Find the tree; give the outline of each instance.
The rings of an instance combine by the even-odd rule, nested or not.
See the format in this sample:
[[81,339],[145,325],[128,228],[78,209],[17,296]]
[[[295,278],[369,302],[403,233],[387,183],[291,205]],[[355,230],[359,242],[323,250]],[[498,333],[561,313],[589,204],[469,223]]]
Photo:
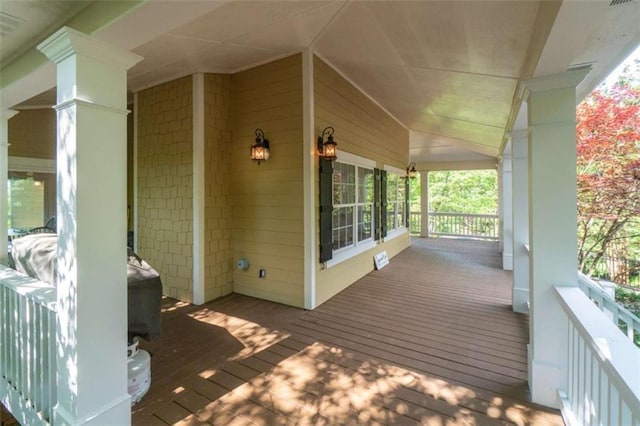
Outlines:
[[472,171],[442,171],[429,173],[429,198],[430,210],[435,212],[456,213],[496,214],[498,205],[497,174],[495,170],[474,170]]
[[627,241],[630,237],[627,231],[634,228],[640,213],[640,85],[633,77],[633,73],[627,70],[611,88],[601,87],[593,92],[577,107],[578,238],[578,258],[580,269],[590,275],[602,257],[615,246],[625,248],[625,244],[615,244],[622,240]]

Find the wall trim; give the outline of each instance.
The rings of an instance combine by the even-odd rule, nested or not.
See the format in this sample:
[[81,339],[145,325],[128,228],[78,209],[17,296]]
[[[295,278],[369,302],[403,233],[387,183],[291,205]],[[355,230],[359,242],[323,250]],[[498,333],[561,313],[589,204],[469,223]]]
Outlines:
[[192,95],[193,103],[193,162],[192,166],[193,170],[193,265],[192,300],[194,304],[199,305],[205,303],[205,133],[204,77],[203,73],[194,73],[193,78],[193,91]]
[[397,167],[385,164],[383,169],[388,172],[393,173],[402,177],[405,177],[407,174],[406,170],[403,170]]
[[8,171],[23,172],[48,173],[56,173],[56,162],[52,159],[43,159],[27,157],[22,157],[8,156]]
[[139,103],[138,94],[137,92],[133,94],[133,226],[133,250],[137,252],[139,235],[138,234],[138,159],[138,115]]
[[364,167],[371,168],[371,169],[376,168],[377,165],[376,161],[360,156],[346,152],[342,151],[338,151],[338,157],[336,162],[355,165]]
[[303,193],[304,215],[304,309],[314,309],[316,305],[316,266],[317,260],[316,241],[316,219],[315,179],[317,167],[315,134],[314,129],[315,123],[314,100],[314,79],[313,64],[314,54],[312,49],[305,49],[302,53],[303,128]]

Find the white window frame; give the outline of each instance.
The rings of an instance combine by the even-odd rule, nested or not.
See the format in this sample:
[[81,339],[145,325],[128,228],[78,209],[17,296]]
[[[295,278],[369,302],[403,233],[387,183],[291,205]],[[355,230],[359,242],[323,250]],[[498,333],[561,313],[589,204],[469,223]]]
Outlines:
[[[375,232],[372,228],[372,236],[365,240],[358,242],[357,237],[357,202],[354,208],[354,244],[334,251],[331,259],[326,262],[327,269],[331,267],[363,253],[377,245],[377,243],[374,239]],[[372,160],[342,151],[339,152],[339,157],[336,161],[341,163],[355,166],[356,182],[356,202],[358,191],[357,183],[358,177],[358,167],[370,169],[373,171],[376,167],[376,162]],[[372,227],[375,222],[375,209],[372,209]]]
[[[388,230],[384,241],[390,240],[399,236],[406,234],[408,231],[407,222],[402,226],[396,227],[392,230]],[[389,173],[395,174],[399,176],[398,182],[404,182],[401,178],[406,175],[406,171],[396,167],[389,165],[385,165],[384,169],[389,176]],[[401,201],[399,200],[396,200],[396,204]],[[404,199],[402,201],[404,204]]]

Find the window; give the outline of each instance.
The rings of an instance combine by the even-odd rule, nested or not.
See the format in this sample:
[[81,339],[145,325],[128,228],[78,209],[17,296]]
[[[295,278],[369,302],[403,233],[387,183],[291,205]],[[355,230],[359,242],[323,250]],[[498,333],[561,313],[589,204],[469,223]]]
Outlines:
[[336,162],[333,171],[333,202],[332,225],[332,247],[334,251],[356,246],[363,242],[372,240],[373,230],[374,175],[373,169],[358,165]]
[[55,206],[55,201],[51,198],[56,196],[54,188],[55,183],[54,176],[51,174],[10,172],[7,184],[8,188],[8,200],[7,204],[8,212],[8,228],[23,231],[35,227],[43,226],[47,219],[55,214],[53,210]]
[[399,174],[388,172],[387,177],[387,232],[391,232],[406,226],[405,220],[406,216],[405,208],[406,206],[406,194],[405,179]]

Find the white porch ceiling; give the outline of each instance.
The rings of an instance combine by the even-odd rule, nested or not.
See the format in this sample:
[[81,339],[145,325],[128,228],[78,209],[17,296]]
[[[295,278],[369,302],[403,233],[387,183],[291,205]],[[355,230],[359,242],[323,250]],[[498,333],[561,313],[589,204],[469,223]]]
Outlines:
[[[441,1],[236,1],[153,1],[145,2],[96,32],[95,36],[132,50],[146,58],[129,72],[129,86],[134,91],[195,72],[232,73],[310,48],[335,68],[411,131],[409,160],[416,162],[474,161],[496,158],[504,147],[505,135],[512,127],[519,109],[518,88],[522,79],[565,71],[569,67],[585,63],[593,64],[593,71],[579,89],[586,94],[640,42],[640,2],[635,0],[613,7],[606,1]],[[39,21],[38,28],[59,24],[65,13],[74,14],[91,2],[55,2],[3,1],[0,10],[24,20],[27,26],[46,5],[58,4],[60,12],[47,24]],[[3,69],[28,43],[29,35],[13,38],[17,32],[2,37],[3,47],[0,58]],[[33,45],[42,36],[33,29]],[[7,43],[15,44],[9,52],[3,48]]]

